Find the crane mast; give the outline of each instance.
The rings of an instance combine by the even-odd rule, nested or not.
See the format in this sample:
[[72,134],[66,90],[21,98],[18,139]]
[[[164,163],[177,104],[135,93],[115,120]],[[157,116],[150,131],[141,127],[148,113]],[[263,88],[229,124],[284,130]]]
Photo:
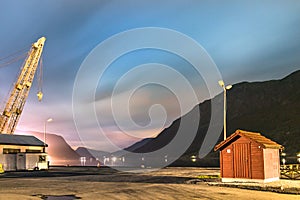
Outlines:
[[[7,134],[13,134],[15,130],[27,98],[34,78],[43,49],[44,44],[46,39],[45,37],[41,37],[37,42],[33,43],[26,60],[22,68],[15,84],[10,94],[9,98],[3,111],[0,116],[0,133]],[[43,93],[38,93],[39,101],[41,98]]]

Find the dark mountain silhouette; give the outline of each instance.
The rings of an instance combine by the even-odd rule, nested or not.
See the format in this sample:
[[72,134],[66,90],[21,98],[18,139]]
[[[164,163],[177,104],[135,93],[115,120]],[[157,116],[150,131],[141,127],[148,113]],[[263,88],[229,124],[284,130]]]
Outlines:
[[[64,139],[62,136],[47,133],[46,138],[46,142],[48,146],[46,150],[48,154],[50,157],[50,165],[80,165],[80,155],[77,154],[68,144]],[[43,133],[35,132],[27,131],[29,132],[22,132],[28,135],[32,135],[36,137],[42,141],[44,140],[44,135]]]
[[[262,82],[244,82],[233,85],[232,89],[227,91],[227,136],[233,133],[238,129],[258,132],[284,146],[287,155],[293,156],[300,151],[300,133],[299,135],[300,126],[300,71],[297,71],[280,80],[274,80]],[[186,151],[184,155],[173,164],[178,165],[192,164],[199,165],[218,165],[218,152],[212,152],[203,159],[198,160],[196,163],[191,163],[191,155],[197,155],[202,144],[207,131],[211,115],[211,101],[223,103],[223,94],[219,94],[211,100],[205,101],[192,109],[193,110],[182,117],[174,121],[171,126],[162,131],[156,138],[142,140],[144,144],[141,147],[141,141],[127,148],[127,149],[133,152],[141,153],[145,153],[160,149],[170,142],[176,134],[181,120],[189,117],[194,109],[200,109],[200,124],[195,139]],[[223,106],[220,110],[219,115],[223,117]],[[221,133],[218,142],[223,139],[223,133]]]
[[128,151],[133,152],[142,147],[152,140],[152,138],[146,138],[142,140],[137,142],[133,145],[130,146],[124,149],[124,150]]
[[[300,71],[297,71],[280,80],[274,80],[262,82],[244,82],[233,85],[233,89],[227,91],[227,135],[233,133],[238,129],[259,132],[265,136],[284,146],[288,156],[295,156],[300,150],[300,136],[299,132],[300,128]],[[222,117],[217,122],[223,124],[223,94],[221,93],[211,100],[207,100],[193,108],[190,112],[174,121],[171,126],[165,129],[155,138],[146,138],[124,149],[131,152],[142,153],[151,152],[160,149],[169,143],[175,137],[181,121],[187,119],[193,119],[193,111],[199,109],[201,116],[196,136],[190,146],[185,152],[173,165],[205,165],[214,166],[219,164],[219,156],[218,152],[211,152],[204,158],[192,163],[191,158],[192,155],[197,155],[206,135],[211,116],[211,102],[217,102],[219,110],[218,116]],[[86,165],[92,165],[97,164],[99,160],[102,161],[104,156],[125,156],[124,151],[114,152],[112,155],[106,152],[88,149],[80,146],[75,152],[61,136],[47,133],[47,139],[46,143],[50,146],[46,149],[51,159],[51,165],[81,165],[80,157],[86,157]],[[44,133],[32,132],[26,132],[26,134],[35,136],[43,141],[44,137]],[[216,133],[219,138],[218,143],[223,139],[223,133]],[[188,130],[185,134],[189,134]]]

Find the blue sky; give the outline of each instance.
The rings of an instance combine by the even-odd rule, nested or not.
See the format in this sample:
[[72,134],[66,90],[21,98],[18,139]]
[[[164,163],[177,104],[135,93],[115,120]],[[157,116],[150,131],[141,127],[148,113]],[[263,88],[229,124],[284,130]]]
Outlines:
[[[300,2],[296,0],[268,1],[239,1],[229,0],[225,1],[169,0],[162,1],[154,0],[118,0],[91,0],[87,1],[71,0],[30,0],[26,1],[2,0],[0,4],[0,58],[4,57],[28,46],[42,36],[47,38],[43,54],[44,78],[43,90],[44,94],[44,102],[38,103],[35,96],[37,85],[35,81],[18,127],[19,130],[29,130],[42,131],[44,122],[49,116],[55,120],[48,125],[49,132],[61,134],[73,146],[81,146],[80,138],[76,132],[73,120],[72,106],[72,95],[74,82],[78,71],[83,61],[97,45],[114,35],[134,28],[153,27],[172,29],[188,36],[200,44],[207,52],[216,64],[225,82],[231,84],[243,81],[260,81],[281,78],[300,68]],[[134,51],[122,56],[113,62],[102,78],[95,95],[97,101],[109,98],[114,86],[121,76],[135,66],[150,63],[159,63],[171,66],[177,70],[190,80],[198,96],[200,102],[209,97],[201,92],[205,87],[202,79],[193,72],[189,63],[183,59],[171,53],[153,49]],[[179,115],[178,106],[169,90],[153,85],[137,91],[132,101],[132,111],[136,122],[141,125],[147,124],[149,119],[147,110],[154,104],[163,104],[168,115],[166,125],[168,125]],[[110,138],[116,138],[116,144],[126,146],[140,138],[136,138],[118,134],[118,129],[111,116],[111,109],[107,109],[108,104],[99,104],[96,109],[98,115],[107,116],[103,126]],[[0,100],[2,108],[7,96],[8,91],[16,77],[21,63],[0,68]],[[124,43],[113,44],[111,48],[116,49],[136,41],[124,41]],[[155,127],[150,127],[146,136],[153,135],[159,131],[154,131]],[[147,71],[138,75],[139,80],[148,75]],[[86,127],[86,131],[97,131],[97,127]],[[100,150],[106,147],[104,143],[98,145]],[[158,71],[153,73],[166,77]],[[128,81],[123,87],[130,86]]]

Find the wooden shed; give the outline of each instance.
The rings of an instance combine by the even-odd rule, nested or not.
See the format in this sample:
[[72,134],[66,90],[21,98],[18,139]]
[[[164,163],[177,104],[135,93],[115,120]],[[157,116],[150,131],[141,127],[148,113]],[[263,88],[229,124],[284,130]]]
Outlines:
[[275,142],[263,136],[259,133],[250,132],[241,130],[237,130],[236,132],[220,143],[214,147],[214,151],[220,150],[220,169],[222,180],[222,182],[235,182],[239,181],[244,182],[250,181],[253,182],[269,182],[279,180],[280,174],[280,155],[279,151],[284,147]]

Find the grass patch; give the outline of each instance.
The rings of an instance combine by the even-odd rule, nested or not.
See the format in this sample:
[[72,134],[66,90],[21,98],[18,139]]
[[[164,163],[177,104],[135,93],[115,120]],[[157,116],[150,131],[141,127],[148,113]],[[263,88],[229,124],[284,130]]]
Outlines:
[[196,177],[199,179],[214,179],[221,178],[220,175],[200,175]]

